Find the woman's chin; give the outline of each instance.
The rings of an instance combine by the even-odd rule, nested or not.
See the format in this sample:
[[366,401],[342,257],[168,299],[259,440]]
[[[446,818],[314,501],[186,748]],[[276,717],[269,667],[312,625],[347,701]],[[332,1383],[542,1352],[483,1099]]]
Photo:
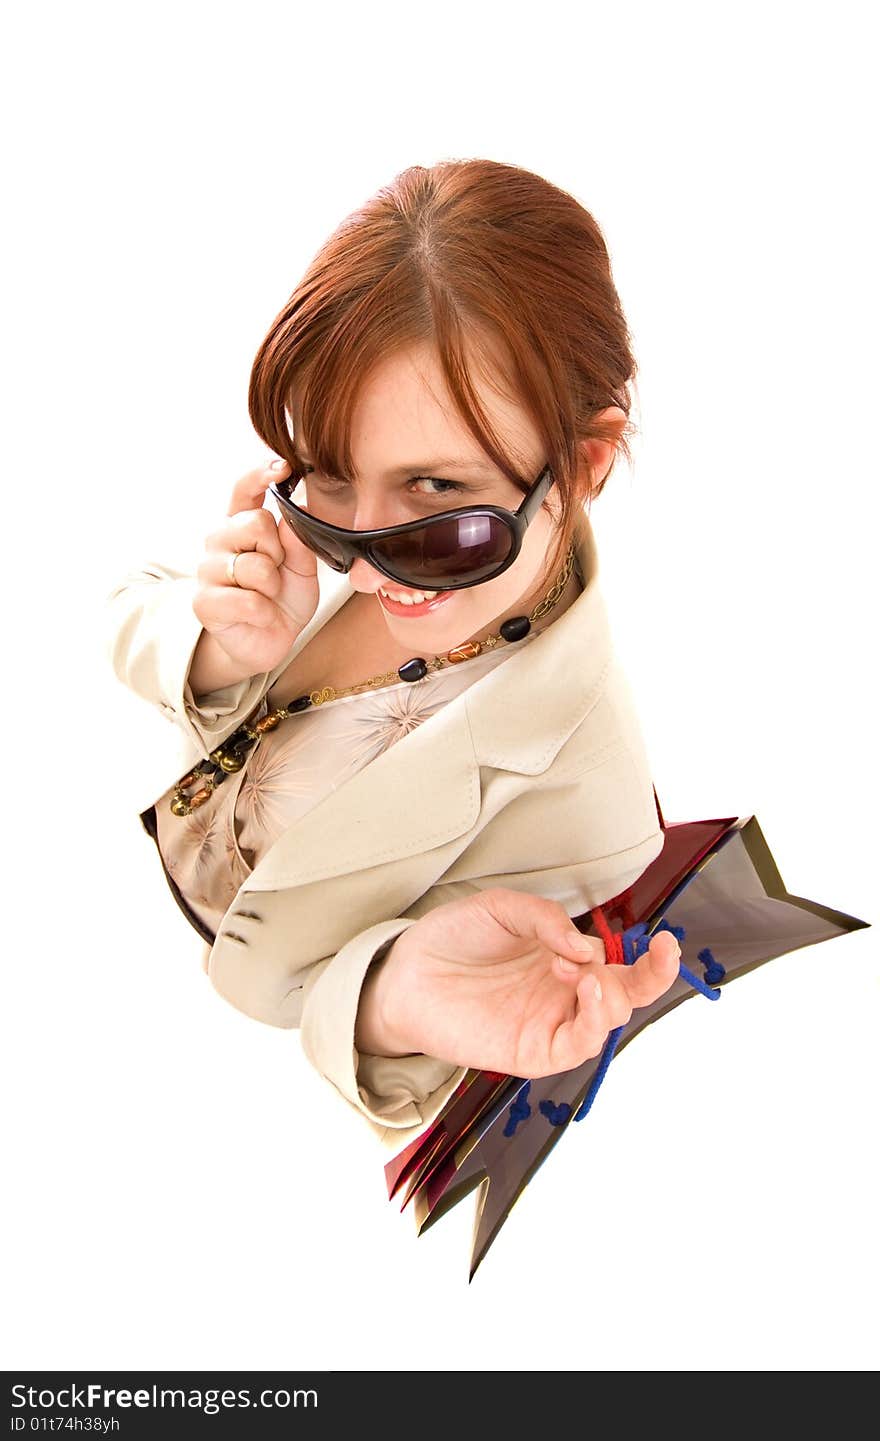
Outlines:
[[[421,656],[426,659],[444,655],[448,652],[468,644],[472,636],[485,633],[487,627],[467,619],[464,624],[442,625],[431,625],[430,621],[390,624],[390,630],[396,644],[408,649],[413,656]],[[469,658],[466,653],[461,659]]]

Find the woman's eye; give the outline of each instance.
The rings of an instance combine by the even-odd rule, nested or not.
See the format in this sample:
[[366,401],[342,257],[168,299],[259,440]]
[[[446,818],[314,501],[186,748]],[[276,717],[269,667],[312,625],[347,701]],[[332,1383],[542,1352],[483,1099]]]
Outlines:
[[[435,477],[415,477],[409,484],[413,486],[420,486],[437,487],[432,489],[427,489],[417,492],[428,498],[463,492],[466,487],[460,483]],[[319,477],[322,489],[329,488],[336,491],[348,483],[323,474]],[[313,466],[303,463],[298,469],[298,474],[303,477],[317,474]]]
[[313,488],[319,492],[327,491],[336,492],[347,483],[317,471],[313,466],[303,464],[298,471],[299,478],[315,477]]
[[443,479],[432,477],[416,477],[412,484],[425,484],[443,487],[445,489],[423,492],[428,495],[444,495],[453,492],[459,492],[465,489],[461,484]]
[[346,484],[346,482],[337,480],[333,477],[321,472],[316,471],[312,465],[301,463],[297,472],[300,477],[315,476],[324,484],[335,486]]

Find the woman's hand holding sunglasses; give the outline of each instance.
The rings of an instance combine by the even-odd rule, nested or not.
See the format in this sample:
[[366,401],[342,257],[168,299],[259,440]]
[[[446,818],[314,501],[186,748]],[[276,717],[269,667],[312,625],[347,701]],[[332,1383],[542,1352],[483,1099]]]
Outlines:
[[[193,599],[193,609],[205,630],[195,651],[188,679],[197,695],[275,668],[284,658],[315,613],[319,599],[316,556],[283,520],[277,521],[263,505],[269,485],[288,474],[287,462],[279,462],[278,468],[262,467],[243,475],[234,486],[226,523],[207,537],[205,555],[196,572],[201,585]],[[233,583],[229,575],[230,558],[236,554]]]

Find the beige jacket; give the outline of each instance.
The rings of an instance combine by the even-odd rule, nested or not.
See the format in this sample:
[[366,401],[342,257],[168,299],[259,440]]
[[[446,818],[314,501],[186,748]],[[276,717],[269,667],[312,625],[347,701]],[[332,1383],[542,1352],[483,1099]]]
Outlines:
[[[559,619],[326,797],[272,845],[240,889],[205,957],[210,981],[229,1002],[264,1024],[298,1029],[308,1060],[395,1150],[432,1120],[467,1071],[439,1058],[422,1055],[394,1058],[358,1054],[352,1041],[361,986],[375,953],[433,907],[481,889],[503,885],[560,900],[572,916],[582,915],[630,886],[662,850],[663,840],[649,764],[631,693],[613,652],[591,524],[583,511],[575,540],[585,589]],[[186,678],[202,627],[192,608],[197,578],[156,564],[127,576],[105,600],[107,654],[119,681],[163,712],[179,728],[180,746],[157,797],[239,726],[301,648],[352,593],[347,579],[318,562],[320,601],[315,616],[276,669],[201,697],[198,707]]]

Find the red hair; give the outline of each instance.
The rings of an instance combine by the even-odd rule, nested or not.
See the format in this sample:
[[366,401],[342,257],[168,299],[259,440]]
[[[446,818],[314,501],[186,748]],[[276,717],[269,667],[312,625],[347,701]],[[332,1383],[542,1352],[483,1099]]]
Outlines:
[[316,468],[347,481],[353,478],[349,426],[360,389],[374,363],[413,343],[432,343],[456,407],[485,453],[523,493],[537,477],[523,474],[496,435],[475,394],[468,363],[473,358],[498,376],[531,417],[557,481],[553,491],[561,508],[558,545],[548,575],[567,551],[579,507],[599,495],[608,476],[577,479],[583,439],[608,440],[631,458],[625,430],[599,415],[611,405],[630,413],[629,383],[637,373],[631,340],[612,277],[608,251],[596,220],[573,196],[531,171],[486,159],[464,159],[406,168],[333,231],[271,326],[255,357],[249,384],[249,414],[259,437],[299,475],[290,420],[295,395]]

